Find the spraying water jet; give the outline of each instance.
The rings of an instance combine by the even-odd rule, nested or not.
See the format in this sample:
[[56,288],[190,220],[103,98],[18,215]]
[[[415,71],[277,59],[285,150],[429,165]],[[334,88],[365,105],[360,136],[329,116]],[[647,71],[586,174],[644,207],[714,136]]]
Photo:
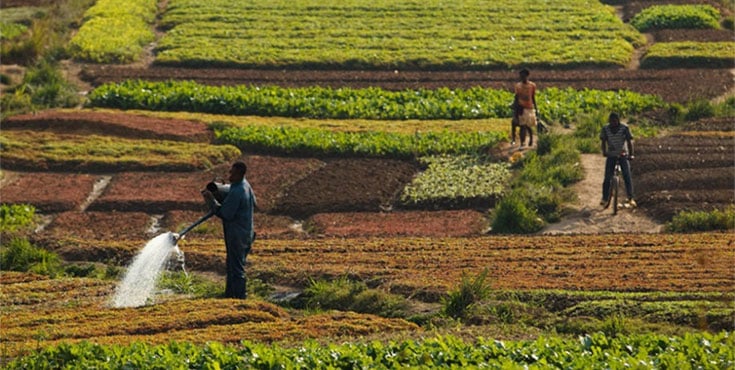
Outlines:
[[[185,274],[184,255],[178,246],[178,242],[183,239],[186,234],[197,226],[213,216],[215,212],[215,205],[206,198],[205,199],[211,211],[177,233],[167,232],[159,235],[150,240],[134,259],[128,268],[123,279],[117,287],[110,306],[117,308],[128,307],[139,307],[149,303],[154,292],[158,278],[167,261],[168,261],[174,253]],[[214,194],[216,200],[221,202],[229,191],[229,185],[211,182],[205,187]]]

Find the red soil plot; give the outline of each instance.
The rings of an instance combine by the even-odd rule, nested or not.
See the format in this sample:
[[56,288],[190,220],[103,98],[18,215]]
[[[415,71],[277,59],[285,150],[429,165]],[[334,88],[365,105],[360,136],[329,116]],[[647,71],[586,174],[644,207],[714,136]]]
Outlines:
[[696,29],[689,29],[685,30],[658,30],[653,32],[653,35],[655,42],[680,42],[684,41],[701,42],[728,42],[733,41],[733,33],[731,30],[721,29],[706,29],[702,30]]
[[73,211],[58,214],[46,229],[43,235],[58,239],[78,238],[91,240],[147,239],[154,235],[150,231],[153,221],[152,215],[140,212],[79,212]]
[[8,204],[30,204],[36,207],[40,212],[51,213],[79,209],[93,190],[95,182],[101,179],[101,176],[86,174],[60,173],[30,172],[25,172],[8,181],[0,190],[0,202]]
[[187,210],[206,211],[206,207],[200,192],[208,182],[212,180],[216,171],[201,171],[199,172],[125,172],[114,175],[109,185],[101,196],[90,205],[89,211],[135,211],[153,214],[161,214],[170,210]]
[[[206,207],[200,191],[208,183],[214,180],[227,182],[229,162],[206,171],[190,172],[125,172],[115,175],[101,197],[90,206],[90,210],[99,211],[137,211],[161,214],[170,210],[188,210],[206,212]],[[258,210],[268,211],[286,188],[323,165],[323,162],[317,159],[306,159],[264,156],[244,156],[238,159],[244,161],[248,167],[246,178],[253,188],[258,204]]]
[[320,234],[331,237],[359,237],[382,236],[418,236],[437,237],[464,236],[479,235],[485,232],[487,228],[487,221],[484,213],[471,210],[453,210],[449,211],[422,211],[370,212],[322,213],[314,215],[307,221],[310,230],[314,229],[313,233]]

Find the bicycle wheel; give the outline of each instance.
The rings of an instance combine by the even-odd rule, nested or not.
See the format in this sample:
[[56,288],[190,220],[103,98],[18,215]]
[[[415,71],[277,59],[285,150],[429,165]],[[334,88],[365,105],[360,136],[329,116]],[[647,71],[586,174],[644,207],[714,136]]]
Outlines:
[[613,176],[611,187],[612,195],[613,196],[611,196],[613,204],[613,214],[617,214],[618,210],[618,199],[619,187],[620,179],[618,175],[617,174]]

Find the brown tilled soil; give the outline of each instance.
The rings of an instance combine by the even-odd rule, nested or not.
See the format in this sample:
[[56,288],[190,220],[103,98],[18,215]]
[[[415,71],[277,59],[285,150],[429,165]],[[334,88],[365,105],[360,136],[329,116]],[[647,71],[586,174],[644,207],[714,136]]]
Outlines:
[[161,172],[123,172],[114,175],[109,184],[100,197],[89,206],[90,211],[130,211],[145,212],[152,214],[161,214],[171,209],[206,211],[200,192],[207,182],[211,181],[212,172],[183,172],[179,173]]
[[144,239],[152,236],[148,231],[153,223],[151,216],[142,212],[85,212],[71,211],[58,214],[42,234],[56,239],[73,238],[92,240]]
[[636,141],[636,158],[632,165],[634,170],[634,186],[636,190],[639,206],[648,214],[659,221],[668,221],[680,211],[706,211],[716,209],[722,209],[735,204],[735,141],[732,135],[733,129],[731,120],[708,119],[694,124],[688,129],[702,129],[721,128],[720,135],[713,135],[713,131],[702,131],[700,136],[691,131],[664,137],[644,139]]
[[326,165],[287,189],[278,200],[272,212],[278,214],[288,215],[298,218],[303,218],[316,213],[331,212],[378,211],[391,205],[402,188],[411,180],[418,170],[417,165],[404,161],[384,159],[363,159],[332,159],[326,161]]
[[314,233],[330,237],[412,236],[447,237],[455,237],[479,235],[487,231],[487,214],[472,210],[449,210],[445,211],[415,211],[377,212],[357,212],[323,213],[312,216],[308,222]]
[[3,175],[8,177],[0,192],[0,201],[7,204],[21,204],[30,203],[43,213],[51,213],[67,211],[78,209],[84,204],[87,198],[92,192],[95,182],[101,178],[97,175],[69,173],[28,172],[10,173],[4,171]]

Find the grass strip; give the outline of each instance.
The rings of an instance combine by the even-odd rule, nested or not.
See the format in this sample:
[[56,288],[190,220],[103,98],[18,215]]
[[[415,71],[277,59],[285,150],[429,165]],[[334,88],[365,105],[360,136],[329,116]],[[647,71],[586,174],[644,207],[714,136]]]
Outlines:
[[9,169],[114,171],[129,170],[157,170],[188,171],[210,168],[238,157],[241,153],[237,148],[226,145],[218,146],[205,144],[152,140],[136,140],[94,135],[83,136],[65,135],[28,131],[6,131],[0,138],[2,149],[0,153],[4,167]]

